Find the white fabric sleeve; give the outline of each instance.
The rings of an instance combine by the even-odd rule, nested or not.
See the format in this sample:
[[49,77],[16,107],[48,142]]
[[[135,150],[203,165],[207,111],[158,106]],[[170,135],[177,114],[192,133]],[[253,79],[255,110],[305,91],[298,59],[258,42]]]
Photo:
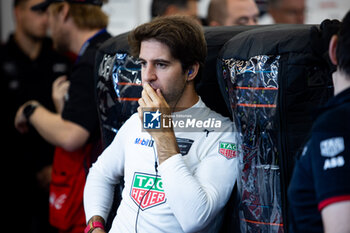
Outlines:
[[93,165],[90,169],[87,178],[84,191],[84,199],[83,197],[86,220],[87,222],[91,217],[96,215],[100,216],[106,221],[113,201],[115,184],[119,183],[120,178],[124,173],[124,151],[123,147],[125,135],[124,136],[122,128],[115,137],[111,144],[108,146],[98,158],[98,159]]
[[194,174],[191,173],[181,155],[177,154],[164,161],[159,167],[159,169],[163,182],[163,186],[167,197],[167,201],[174,213],[182,228],[186,232],[195,232],[203,228],[212,221],[215,216],[224,206],[228,200],[237,178],[237,166],[238,162],[237,158],[227,159],[224,156],[218,155],[216,148],[211,155],[205,157],[200,163],[199,167],[195,170]]

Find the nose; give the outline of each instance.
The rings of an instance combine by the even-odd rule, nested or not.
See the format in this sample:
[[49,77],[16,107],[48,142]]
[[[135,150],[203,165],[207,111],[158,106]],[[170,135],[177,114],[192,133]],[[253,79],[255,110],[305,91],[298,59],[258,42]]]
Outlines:
[[151,82],[156,80],[157,78],[154,66],[150,64],[146,66],[143,66],[141,70],[141,74],[142,82],[146,82],[151,83]]

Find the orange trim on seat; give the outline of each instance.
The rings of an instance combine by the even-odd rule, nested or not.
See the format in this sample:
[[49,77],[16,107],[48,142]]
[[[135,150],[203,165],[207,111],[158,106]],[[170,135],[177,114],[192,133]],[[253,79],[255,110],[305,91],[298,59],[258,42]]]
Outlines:
[[283,227],[283,223],[269,223],[257,221],[250,220],[244,219],[240,219],[243,221],[251,223],[263,225],[267,225],[278,226]]

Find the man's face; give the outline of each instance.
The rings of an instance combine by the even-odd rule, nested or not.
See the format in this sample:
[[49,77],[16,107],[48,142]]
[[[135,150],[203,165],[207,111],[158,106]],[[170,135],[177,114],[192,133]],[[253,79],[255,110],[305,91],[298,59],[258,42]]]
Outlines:
[[187,3],[187,8],[184,13],[186,15],[191,16],[196,18],[198,15],[198,10],[197,1],[195,0],[189,0]]
[[163,16],[176,15],[181,15],[193,17],[195,19],[197,19],[198,23],[201,24],[200,20],[198,18],[198,7],[197,0],[188,0],[187,3],[186,7],[179,7],[175,5],[170,5]]
[[294,0],[292,1],[286,0],[280,2],[280,6],[276,8],[271,9],[269,12],[274,19],[275,23],[299,24],[303,24],[305,20],[305,0]]
[[54,14],[52,10],[52,6],[50,5],[48,9],[49,28],[50,30],[51,38],[52,38],[55,49],[61,52],[65,52],[69,50],[69,35],[67,31],[64,26],[63,19],[64,18],[60,17],[60,13]]
[[166,45],[162,43],[155,40],[150,39],[142,42],[141,45],[139,59],[142,67],[141,71],[142,83],[149,83],[151,87],[155,90],[160,89],[165,99],[170,106],[174,106],[181,96],[184,90],[186,83],[186,76],[183,71],[180,61],[172,57],[170,50]]
[[256,25],[259,14],[259,11],[254,1],[252,0],[227,0],[227,12],[228,16],[224,22],[224,26],[243,25]]
[[16,14],[17,26],[21,28],[26,35],[33,38],[34,39],[41,39],[46,36],[47,32],[48,22],[48,17],[46,13],[41,11],[32,11],[30,8],[34,5],[42,2],[42,0],[28,0],[28,2],[26,2],[22,5],[18,6],[15,10]]

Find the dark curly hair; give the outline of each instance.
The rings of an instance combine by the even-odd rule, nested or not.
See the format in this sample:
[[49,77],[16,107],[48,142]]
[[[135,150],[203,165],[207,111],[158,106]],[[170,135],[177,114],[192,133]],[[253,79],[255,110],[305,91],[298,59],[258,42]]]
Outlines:
[[139,26],[129,34],[128,39],[132,56],[139,57],[141,42],[146,40],[153,39],[162,43],[163,43],[169,47],[171,55],[180,61],[182,65],[183,73],[196,63],[203,67],[207,53],[207,47],[202,27],[192,18],[184,16],[170,16],[168,17],[159,17],[148,23],[143,24]]

